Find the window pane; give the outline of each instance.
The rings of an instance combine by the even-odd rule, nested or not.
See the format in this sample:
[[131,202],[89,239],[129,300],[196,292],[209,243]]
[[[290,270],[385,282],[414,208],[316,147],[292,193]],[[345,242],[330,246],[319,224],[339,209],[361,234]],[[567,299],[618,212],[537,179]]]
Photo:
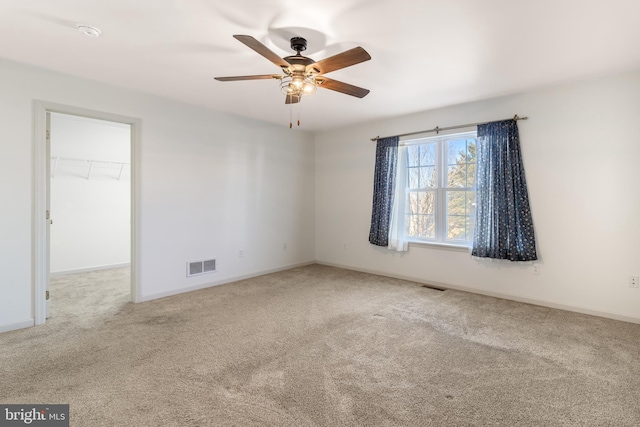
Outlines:
[[426,144],[420,145],[420,166],[431,166],[435,165],[435,161],[436,155],[435,156],[436,144],[434,143],[430,144]]
[[468,139],[467,142],[467,162],[470,163],[475,163],[476,161],[476,140],[474,139]]
[[408,165],[411,166],[419,166],[419,146],[417,145],[411,145],[407,147],[407,151]]
[[408,214],[405,219],[406,235],[413,237],[418,237],[432,239],[435,237],[435,224],[433,215],[416,215]]
[[409,213],[418,213],[418,193],[416,192],[410,192],[409,195],[408,201],[408,205],[406,208],[406,212]]
[[435,192],[410,192],[407,203],[406,210],[407,214],[435,214]]
[[471,238],[470,231],[470,217],[472,205],[475,201],[475,191],[447,191],[446,195],[447,205],[447,223],[446,240],[467,240]]
[[414,237],[416,236],[416,231],[417,227],[416,225],[417,217],[416,215],[406,214],[405,217],[405,234],[409,236]]
[[434,215],[427,215],[423,217],[424,219],[424,233],[422,237],[426,238],[431,239],[435,238],[435,220]]
[[474,191],[467,191],[466,194],[466,214],[469,215],[473,214],[475,212],[476,192]]
[[435,171],[435,167],[420,167],[420,188],[434,188],[436,180]]
[[448,216],[447,240],[465,240],[466,232],[466,228],[467,216]]
[[419,209],[418,213],[423,214],[428,214],[432,215],[435,214],[435,192],[419,192]]
[[476,187],[475,186],[476,170],[476,165],[477,164],[473,163],[467,166],[467,172],[468,170],[467,177],[467,187],[472,188]]
[[448,166],[447,187],[466,187],[467,183],[467,164],[461,164],[459,165],[452,165]]
[[460,163],[466,163],[467,145],[465,140],[455,140],[447,142],[447,164],[452,165]]
[[419,183],[419,168],[415,167],[412,167],[408,169],[409,179],[409,188],[413,189],[417,189],[420,188]]
[[409,231],[412,233],[411,236],[432,239],[435,237],[435,223],[433,215],[413,215],[411,221],[411,225],[413,229]]
[[465,215],[466,205],[466,191],[447,191],[447,216],[454,215]]
[[464,240],[470,241],[474,240],[473,239],[473,226],[474,228],[473,219],[470,217],[466,217],[466,239]]
[[421,216],[419,215],[410,215],[408,216],[409,220],[407,221],[408,231],[408,235],[414,237],[420,237],[420,222]]

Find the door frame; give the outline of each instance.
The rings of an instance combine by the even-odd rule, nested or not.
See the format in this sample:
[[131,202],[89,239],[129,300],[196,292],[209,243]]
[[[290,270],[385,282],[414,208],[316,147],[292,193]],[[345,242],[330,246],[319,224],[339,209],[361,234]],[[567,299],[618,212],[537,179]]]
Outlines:
[[60,113],[127,124],[131,125],[131,231],[130,243],[131,247],[131,301],[136,303],[141,301],[141,278],[139,265],[140,253],[140,150],[141,119],[39,100],[33,100],[33,107],[34,181],[32,221],[33,226],[33,252],[32,257],[33,307],[35,326],[46,322],[46,292],[50,274],[49,263],[50,242],[48,237],[49,221],[46,217],[47,201],[49,195],[50,171],[50,158],[48,158],[47,119],[48,113]]

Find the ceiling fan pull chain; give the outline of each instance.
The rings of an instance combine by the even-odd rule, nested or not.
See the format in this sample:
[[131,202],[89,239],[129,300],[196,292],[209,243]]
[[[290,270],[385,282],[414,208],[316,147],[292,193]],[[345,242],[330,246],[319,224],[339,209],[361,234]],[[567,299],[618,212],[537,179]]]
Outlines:
[[290,108],[290,130],[292,127],[292,104],[289,104]]

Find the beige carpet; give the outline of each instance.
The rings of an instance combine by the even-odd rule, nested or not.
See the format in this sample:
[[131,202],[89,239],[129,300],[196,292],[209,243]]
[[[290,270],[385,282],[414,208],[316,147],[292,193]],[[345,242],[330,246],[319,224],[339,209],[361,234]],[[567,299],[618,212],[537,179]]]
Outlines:
[[318,265],[314,265],[137,305],[128,303],[128,271],[122,269],[63,277],[53,285],[53,317],[43,326],[0,335],[0,403],[71,403],[71,426],[597,426],[640,426],[640,326],[455,291],[438,292],[413,283]]

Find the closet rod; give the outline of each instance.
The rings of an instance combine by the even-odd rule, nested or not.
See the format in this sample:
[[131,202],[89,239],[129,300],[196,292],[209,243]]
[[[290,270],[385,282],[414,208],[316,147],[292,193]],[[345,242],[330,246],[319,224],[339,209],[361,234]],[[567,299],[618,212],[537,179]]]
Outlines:
[[[446,127],[441,128],[437,126],[432,129],[407,133],[397,135],[393,135],[384,137],[377,136],[370,139],[374,142],[378,140],[395,136],[400,137],[434,132],[438,133],[441,131],[456,129],[464,128],[481,125],[493,122],[494,121],[488,122],[480,122],[461,125],[452,126]],[[528,120],[528,117],[520,117],[516,114],[513,118],[505,119],[503,120]]]
[[88,163],[91,162],[96,163],[100,163],[116,165],[130,165],[130,163],[118,162],[107,161],[95,160],[72,158],[56,156],[51,156],[51,159],[54,160],[58,161],[59,160],[76,161]]

